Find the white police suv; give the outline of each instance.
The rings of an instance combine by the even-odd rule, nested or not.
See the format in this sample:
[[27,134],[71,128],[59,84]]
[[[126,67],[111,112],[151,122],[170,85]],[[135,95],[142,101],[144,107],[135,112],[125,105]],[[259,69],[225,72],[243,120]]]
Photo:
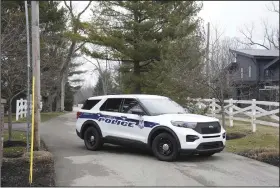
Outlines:
[[206,156],[210,156],[224,149],[226,140],[226,133],[224,129],[220,124],[218,119],[200,115],[190,114],[185,111],[185,109],[175,102],[168,98],[163,96],[134,94],[136,95],[112,95],[92,97],[88,99],[77,113],[76,132],[79,137],[84,140],[86,148],[90,150],[97,150],[101,148],[104,143],[108,143],[120,145],[127,144],[134,145],[143,144],[152,150],[154,154],[159,160],[168,161],[175,160],[178,154],[197,154]]

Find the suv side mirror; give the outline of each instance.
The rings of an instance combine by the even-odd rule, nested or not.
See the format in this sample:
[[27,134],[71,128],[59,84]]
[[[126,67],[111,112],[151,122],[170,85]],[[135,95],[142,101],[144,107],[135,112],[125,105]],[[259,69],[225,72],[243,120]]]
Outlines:
[[135,109],[131,110],[131,113],[134,114],[141,116],[145,115],[145,113],[140,109]]

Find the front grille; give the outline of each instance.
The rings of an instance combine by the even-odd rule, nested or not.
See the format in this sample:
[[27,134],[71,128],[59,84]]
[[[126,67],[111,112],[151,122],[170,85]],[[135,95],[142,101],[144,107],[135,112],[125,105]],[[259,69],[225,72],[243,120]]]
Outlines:
[[203,136],[203,138],[213,138],[220,137],[220,135],[216,135],[212,136]]
[[220,126],[219,122],[201,122],[196,124],[198,125],[193,129],[196,131],[201,134],[211,134],[220,133],[221,131],[221,124]]
[[202,143],[196,148],[199,150],[200,150],[215,149],[223,147],[223,142],[219,141],[215,142],[210,142]]

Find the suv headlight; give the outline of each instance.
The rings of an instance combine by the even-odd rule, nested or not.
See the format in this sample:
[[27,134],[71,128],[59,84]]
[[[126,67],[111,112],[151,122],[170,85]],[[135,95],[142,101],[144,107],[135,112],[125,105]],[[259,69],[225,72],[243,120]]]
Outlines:
[[196,127],[197,123],[198,122],[191,122],[177,121],[171,121],[171,124],[178,127],[181,127],[194,129]]

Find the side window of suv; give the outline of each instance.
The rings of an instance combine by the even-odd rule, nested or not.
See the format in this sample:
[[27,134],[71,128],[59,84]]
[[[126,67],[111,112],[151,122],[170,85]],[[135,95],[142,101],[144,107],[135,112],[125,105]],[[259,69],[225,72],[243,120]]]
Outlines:
[[87,110],[91,110],[100,100],[86,100],[81,109]]
[[100,108],[100,111],[118,112],[120,111],[120,107],[122,102],[122,99],[120,98],[110,98],[109,100],[108,98]]
[[144,111],[136,99],[124,99],[124,101],[121,111],[123,113],[127,113],[132,114],[132,110],[136,109],[141,110],[144,114]]

